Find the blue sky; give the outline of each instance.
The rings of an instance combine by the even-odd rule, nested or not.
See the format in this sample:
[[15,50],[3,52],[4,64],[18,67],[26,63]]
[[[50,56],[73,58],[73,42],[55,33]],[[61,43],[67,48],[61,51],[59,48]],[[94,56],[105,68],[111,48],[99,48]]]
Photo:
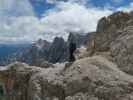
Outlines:
[[104,6],[109,5],[115,8],[122,6],[126,6],[130,4],[132,0],[91,0],[90,3],[91,3],[95,6],[104,7]]
[[42,38],[46,40],[51,41],[57,36],[62,37],[66,40],[68,35],[70,32],[76,33],[83,34],[97,30],[96,29],[96,28],[98,20],[104,16],[107,16],[117,11],[129,11],[133,10],[133,1],[131,0],[0,0],[0,42],[10,42],[27,41],[29,42],[34,41],[40,38]]
[[[108,6],[115,11],[117,8],[126,6],[130,5],[131,2],[133,2],[132,0],[86,0],[86,6],[92,5],[93,6],[103,8],[107,6]],[[40,17],[41,15],[45,13],[45,11],[46,11],[55,7],[56,4],[54,3],[49,3],[45,0],[39,0],[41,1],[37,0],[30,0],[31,5],[32,4],[34,11],[35,9],[36,15]],[[69,0],[65,0],[66,2]]]
[[38,1],[34,0],[30,0],[31,5],[32,3],[33,8],[36,13],[36,15],[40,17],[41,15],[45,13],[45,11],[46,11],[54,7],[54,4],[50,4],[45,1],[47,0]]

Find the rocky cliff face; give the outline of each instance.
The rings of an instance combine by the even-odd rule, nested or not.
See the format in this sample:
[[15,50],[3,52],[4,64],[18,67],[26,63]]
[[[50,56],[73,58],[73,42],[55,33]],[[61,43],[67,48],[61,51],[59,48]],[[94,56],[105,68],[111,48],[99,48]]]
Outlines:
[[[112,59],[116,64],[117,62],[118,67],[122,70],[128,73],[133,74],[132,65],[132,43],[133,45],[132,41],[133,25],[132,20],[133,22],[132,11],[131,13],[117,12],[106,18],[103,18],[99,21],[97,31],[96,33],[92,35],[92,37],[89,41],[88,50],[90,53],[97,54],[102,54],[102,52],[109,52],[108,55],[113,58]],[[112,26],[115,26],[115,28],[112,28]],[[95,43],[95,47],[94,45]]]
[[76,44],[77,48],[78,48],[83,45],[85,45],[86,42],[89,37],[85,36],[87,35],[82,35],[74,33],[70,33],[68,37],[68,42],[67,40],[68,44],[71,42],[77,43]]
[[51,44],[50,42],[40,39],[39,40],[33,43],[28,47],[23,50],[22,52],[18,52],[16,55],[16,57],[17,61],[24,62],[32,65],[36,65],[41,62],[44,61],[45,61],[46,57],[47,59],[48,54]]
[[111,42],[115,40],[120,34],[123,29],[124,28],[131,24],[132,20],[133,20],[130,13],[118,12],[115,13],[107,17],[105,17],[99,20],[97,27],[97,31],[96,32],[93,36],[93,39],[91,40],[95,40],[95,43],[96,49],[103,50],[108,49]]
[[49,50],[49,54],[47,60],[50,62],[54,63],[61,62],[65,62],[68,58],[67,59],[68,55],[69,55],[67,49],[68,51],[67,46],[68,48],[67,43],[68,42],[65,42],[63,38],[56,37],[53,42]]
[[19,52],[17,59],[19,61],[27,63],[32,65],[41,66],[43,62],[47,62],[45,61],[52,63],[63,62],[68,61],[69,55],[69,43],[73,41],[76,43],[77,47],[81,47],[80,46],[85,44],[85,42],[87,39],[85,35],[82,35],[70,33],[70,34],[67,41],[66,42],[63,38],[59,37],[56,37],[52,43],[50,43],[46,41],[41,39],[32,44],[33,45],[29,48],[25,49],[25,51],[20,54]]
[[10,80],[13,81],[11,85],[11,90],[6,92],[7,93],[15,93],[9,96],[8,95],[8,100],[46,100],[76,100],[80,99],[85,100],[116,100],[132,100],[133,98],[133,77],[119,70],[117,66],[112,62],[103,57],[99,56],[92,56],[94,57],[89,57],[79,60],[78,60],[68,67],[67,66],[58,64],[57,66],[56,64],[54,68],[46,68],[48,69],[31,66],[25,65],[27,64],[15,63],[8,66],[3,70],[1,70],[1,77],[8,77],[4,79],[8,79],[10,75]]
[[107,17],[103,17],[103,18],[99,20],[97,27],[97,32],[110,32],[110,33],[117,30],[121,29],[127,26],[128,23],[129,25],[129,23],[132,19],[132,15],[128,13],[124,12],[117,12]]
[[[72,63],[65,63],[51,64],[44,62],[45,67],[43,68],[35,66],[30,66],[26,64],[16,63],[0,68],[0,80],[3,84],[3,88],[6,92],[5,93],[7,100],[133,100],[133,60],[132,62],[133,56],[133,23],[132,25],[133,20],[132,13],[128,13],[118,12],[106,18],[102,18],[99,22],[97,32],[93,32],[92,34],[88,34],[89,38],[88,41],[84,47],[78,49],[75,53],[77,60]],[[62,38],[56,38],[54,46],[50,46],[55,49],[55,44],[57,45],[56,48],[59,47],[60,46],[56,44],[66,45]],[[53,52],[51,48],[51,53],[59,50],[56,49]],[[57,54],[57,57],[59,57],[60,54]],[[69,36],[73,38],[73,35]],[[70,37],[68,41],[71,41]],[[56,53],[52,54],[56,56]],[[59,39],[61,42],[60,44]]]

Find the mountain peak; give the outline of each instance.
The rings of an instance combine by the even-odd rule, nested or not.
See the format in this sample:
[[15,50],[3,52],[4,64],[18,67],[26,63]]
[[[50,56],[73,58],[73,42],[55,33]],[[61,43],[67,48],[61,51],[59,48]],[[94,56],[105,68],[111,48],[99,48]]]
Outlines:
[[[120,11],[115,13],[114,13],[111,15],[110,16],[101,18],[98,23],[97,28],[97,32],[100,32],[113,31],[114,29],[117,30],[122,28],[126,26],[127,24],[126,23],[130,20],[132,20],[131,17],[132,19],[131,14],[132,13],[129,13]],[[112,27],[113,29],[113,30],[111,29]]]

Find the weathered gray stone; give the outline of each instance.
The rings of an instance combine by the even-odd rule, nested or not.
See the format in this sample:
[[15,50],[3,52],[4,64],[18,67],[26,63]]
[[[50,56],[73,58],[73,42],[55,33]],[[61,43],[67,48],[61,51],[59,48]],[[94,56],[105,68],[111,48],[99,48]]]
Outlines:
[[110,45],[112,42],[113,41],[121,34],[121,30],[126,27],[130,25],[133,25],[131,22],[129,25],[129,23],[132,19],[131,15],[130,14],[130,13],[121,12],[117,12],[107,17],[103,17],[103,18],[99,20],[97,27],[97,31],[93,34],[92,35],[90,41],[89,39],[88,51],[91,51],[90,55],[91,53],[93,54],[97,51],[101,51],[101,52],[105,51],[109,51],[110,49]]
[[129,27],[128,27],[123,30],[121,35],[114,41],[112,43],[110,47],[111,47],[111,54],[114,59],[114,60],[118,65],[120,69],[130,74],[133,74],[133,66],[132,68],[133,64],[133,27],[131,26]]
[[[7,73],[7,75],[10,75],[11,79],[14,81],[12,91],[15,91],[16,93],[13,100],[55,100],[53,99],[62,100],[75,100],[79,99],[84,100],[88,100],[90,99],[88,98],[93,98],[89,100],[131,100],[133,100],[128,98],[132,98],[133,94],[132,95],[133,89],[133,77],[124,73],[124,72],[120,71],[115,64],[109,61],[105,58],[100,56],[92,56],[94,57],[89,57],[82,59],[78,60],[70,65],[69,67],[65,68],[65,66],[59,64],[55,65],[58,67],[52,68],[43,68],[31,66],[29,66],[25,64],[17,63],[7,66],[7,69],[1,71]],[[11,100],[13,99],[9,99],[7,100]]]

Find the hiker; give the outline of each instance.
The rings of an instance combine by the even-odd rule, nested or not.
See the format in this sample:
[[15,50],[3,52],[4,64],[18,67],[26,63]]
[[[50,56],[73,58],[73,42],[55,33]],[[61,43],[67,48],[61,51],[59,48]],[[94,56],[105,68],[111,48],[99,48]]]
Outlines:
[[74,62],[75,60],[74,53],[76,49],[76,43],[72,42],[70,42],[69,45],[69,62]]

